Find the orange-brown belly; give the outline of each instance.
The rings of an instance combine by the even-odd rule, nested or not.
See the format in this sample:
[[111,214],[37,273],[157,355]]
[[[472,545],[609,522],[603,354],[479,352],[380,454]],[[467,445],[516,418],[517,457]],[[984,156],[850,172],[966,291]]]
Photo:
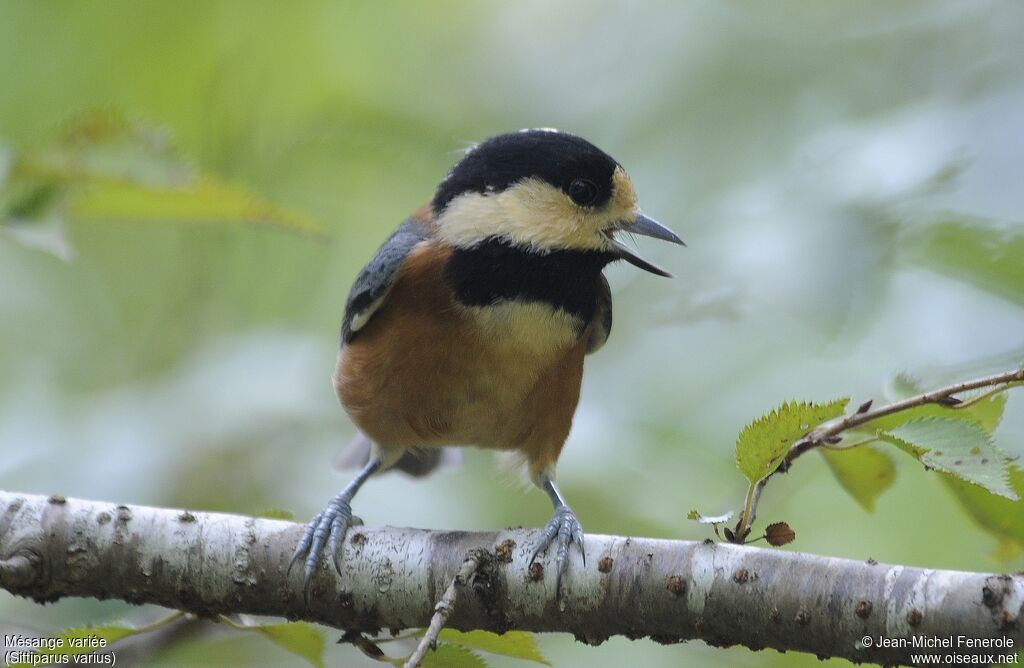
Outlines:
[[531,440],[565,442],[578,399],[584,352],[580,344],[543,354],[479,337],[457,337],[454,332],[437,331],[428,325],[417,327],[411,324],[371,339],[356,340],[341,351],[335,381],[340,400],[358,427],[383,447],[422,447],[458,444],[495,448],[525,448]]
[[[568,434],[579,395],[586,339],[565,314],[541,305],[507,305],[469,309],[456,304],[442,281],[397,281],[385,305],[340,353],[335,379],[339,399],[358,427],[383,448],[431,447],[445,445],[473,445],[479,447],[522,450],[535,469],[554,463]],[[414,261],[402,270],[414,271],[418,267]]]

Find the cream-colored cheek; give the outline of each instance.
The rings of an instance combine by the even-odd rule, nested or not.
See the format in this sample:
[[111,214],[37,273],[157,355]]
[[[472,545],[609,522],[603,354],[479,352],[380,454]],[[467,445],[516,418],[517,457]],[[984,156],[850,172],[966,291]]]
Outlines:
[[620,213],[628,213],[638,209],[636,193],[630,178],[621,167],[616,167],[612,177],[613,185],[613,194],[610,209]]
[[563,248],[598,249],[605,245],[599,231],[610,223],[605,216],[587,212],[574,205],[565,194],[540,180],[528,179],[500,193],[467,193],[453,200],[437,220],[440,237],[455,246],[470,247],[489,237],[500,236],[507,238],[515,243],[543,250]]

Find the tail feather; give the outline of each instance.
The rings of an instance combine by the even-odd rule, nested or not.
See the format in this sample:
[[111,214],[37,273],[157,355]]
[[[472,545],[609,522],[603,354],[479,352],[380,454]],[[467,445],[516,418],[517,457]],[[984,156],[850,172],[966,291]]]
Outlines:
[[[461,466],[462,454],[456,447],[442,447],[444,448],[408,449],[391,468],[399,470],[413,477],[424,477],[436,469],[451,470]],[[360,431],[344,450],[340,451],[333,460],[333,467],[340,470],[360,469],[369,461],[374,445],[373,441]]]

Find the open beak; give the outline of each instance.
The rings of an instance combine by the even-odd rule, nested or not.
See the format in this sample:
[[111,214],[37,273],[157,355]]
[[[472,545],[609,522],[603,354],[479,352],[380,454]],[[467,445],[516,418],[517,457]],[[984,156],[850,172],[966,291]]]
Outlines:
[[643,214],[638,214],[634,220],[625,222],[613,228],[606,229],[603,233],[612,249],[612,253],[632,264],[651,273],[666,277],[671,277],[670,273],[644,259],[633,250],[619,241],[614,236],[615,232],[619,230],[672,242],[683,246],[687,246],[676,234],[666,227]]

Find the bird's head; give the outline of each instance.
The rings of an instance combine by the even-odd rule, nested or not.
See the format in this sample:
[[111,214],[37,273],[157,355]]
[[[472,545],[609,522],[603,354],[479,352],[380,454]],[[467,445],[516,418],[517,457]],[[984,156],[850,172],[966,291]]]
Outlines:
[[458,248],[471,248],[486,240],[498,238],[539,253],[561,250],[592,251],[609,255],[609,259],[623,259],[652,273],[668,276],[667,272],[648,262],[616,238],[617,232],[629,232],[685,245],[675,233],[641,213],[632,181],[617,161],[587,141],[571,134],[547,129],[531,129],[492,137],[469,150],[441,183],[432,202],[440,238]]

